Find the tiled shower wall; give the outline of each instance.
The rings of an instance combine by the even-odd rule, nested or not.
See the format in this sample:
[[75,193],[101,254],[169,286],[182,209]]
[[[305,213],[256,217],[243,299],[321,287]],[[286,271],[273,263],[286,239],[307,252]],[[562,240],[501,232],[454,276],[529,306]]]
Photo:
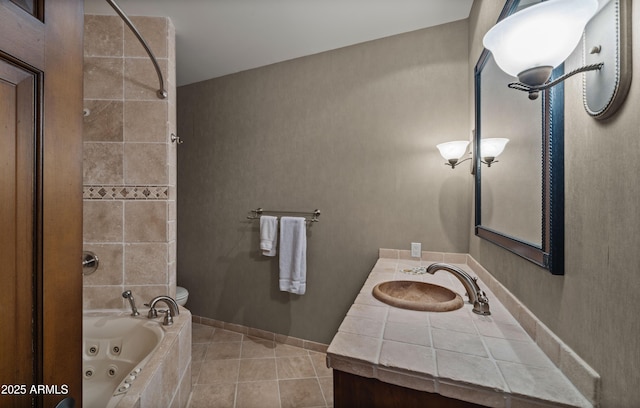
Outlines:
[[175,296],[176,270],[176,146],[169,140],[176,127],[175,52],[175,32],[170,19],[160,17],[131,17],[133,22],[152,49],[162,70],[169,97],[164,99],[157,98],[158,80],[153,64],[136,38],[118,16],[85,15],[84,79],[84,249],[95,252],[100,260],[99,270],[84,277],[84,309],[119,308],[124,306],[121,292],[129,288],[141,304],[160,294]]

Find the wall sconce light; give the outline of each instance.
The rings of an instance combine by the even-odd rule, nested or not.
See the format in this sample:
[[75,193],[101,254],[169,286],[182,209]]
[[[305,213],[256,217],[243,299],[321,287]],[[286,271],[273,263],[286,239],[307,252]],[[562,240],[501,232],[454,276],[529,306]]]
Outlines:
[[[631,25],[630,0],[552,0],[548,0],[521,10],[503,19],[487,32],[483,40],[484,46],[491,51],[499,67],[508,74],[518,78],[519,82],[509,84],[510,88],[529,92],[529,99],[536,99],[539,93],[578,73],[585,72],[584,83],[584,98],[585,108],[590,115],[600,119],[611,116],[624,101],[631,82]],[[553,69],[562,64],[583,39],[583,66],[549,82]]]
[[469,141],[454,141],[450,142],[442,143],[436,146],[440,152],[443,158],[449,162],[444,164],[451,166],[452,170],[458,164],[465,161],[471,159],[470,157],[461,161],[459,161],[465,153],[469,144]]
[[[448,162],[444,164],[450,166],[453,169],[459,164],[471,159],[471,157],[461,160],[465,153],[469,144],[469,141],[453,141],[440,144],[436,146],[443,158]],[[509,140],[505,138],[488,138],[486,139],[481,139],[480,151],[482,155],[481,162],[491,168],[491,164],[497,162],[496,158],[504,151],[505,147]]]
[[506,145],[510,140],[506,138],[488,138],[486,139],[481,139],[480,151],[481,155],[481,161],[489,167],[491,167],[491,164],[497,162],[496,158],[504,151]]

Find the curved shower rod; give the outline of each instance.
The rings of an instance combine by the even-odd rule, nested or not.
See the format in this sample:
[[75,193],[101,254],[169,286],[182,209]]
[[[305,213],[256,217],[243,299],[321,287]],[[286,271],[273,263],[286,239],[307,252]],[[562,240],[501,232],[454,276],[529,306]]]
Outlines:
[[168,94],[164,86],[164,82],[163,78],[162,73],[155,57],[149,46],[145,40],[140,33],[120,7],[116,4],[114,0],[106,0],[109,4],[124,21],[134,34],[137,38],[146,51],[153,63],[158,77],[159,83],[159,88],[156,93],[159,98],[163,99],[167,98]]

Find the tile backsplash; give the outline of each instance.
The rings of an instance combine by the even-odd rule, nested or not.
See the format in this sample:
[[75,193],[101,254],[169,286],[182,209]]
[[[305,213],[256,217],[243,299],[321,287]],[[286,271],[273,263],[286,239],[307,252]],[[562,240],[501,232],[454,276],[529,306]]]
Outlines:
[[157,98],[158,81],[153,64],[140,44],[118,16],[85,15],[84,146],[84,249],[95,252],[100,260],[100,267],[95,273],[84,277],[84,309],[120,308],[125,306],[120,294],[125,288],[132,290],[142,303],[159,294],[175,295],[176,269],[176,147],[170,140],[170,135],[176,131],[175,34],[171,20],[163,17],[131,17],[134,23],[150,46],[160,65],[169,96],[166,100]]

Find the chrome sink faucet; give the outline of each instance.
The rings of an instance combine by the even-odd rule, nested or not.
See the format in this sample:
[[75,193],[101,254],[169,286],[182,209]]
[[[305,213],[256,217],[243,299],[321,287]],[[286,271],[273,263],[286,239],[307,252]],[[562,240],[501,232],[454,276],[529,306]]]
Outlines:
[[149,304],[144,305],[150,307],[148,314],[148,318],[151,319],[157,317],[158,312],[155,308],[156,304],[161,301],[165,303],[169,307],[169,311],[161,311],[159,312],[166,313],[164,318],[163,325],[173,325],[173,318],[175,315],[179,315],[179,308],[177,303],[174,299],[169,296],[164,295],[160,295],[152,299]]
[[122,293],[122,297],[129,300],[130,305],[132,310],[131,316],[137,316],[140,314],[137,310],[135,303],[135,300],[130,290],[127,290]]
[[473,277],[463,270],[455,266],[443,263],[434,263],[427,268],[425,272],[432,274],[439,270],[444,270],[449,272],[455,276],[463,285],[467,291],[467,295],[471,304],[473,304],[473,312],[482,315],[490,315],[489,301],[484,291],[481,290],[477,283],[477,277]]

